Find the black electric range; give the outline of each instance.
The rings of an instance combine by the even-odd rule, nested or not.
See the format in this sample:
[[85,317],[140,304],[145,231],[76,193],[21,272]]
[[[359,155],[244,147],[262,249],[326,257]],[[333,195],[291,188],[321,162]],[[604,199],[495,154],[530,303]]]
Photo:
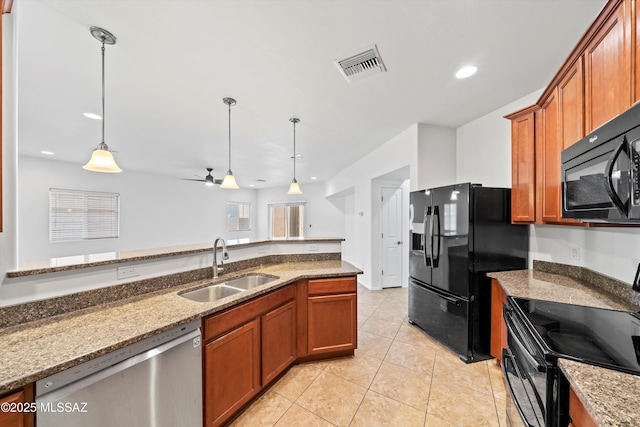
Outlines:
[[547,360],[561,357],[633,374],[640,375],[640,315],[636,313],[532,299],[520,298],[511,298],[528,320],[537,333],[537,339],[541,339]]

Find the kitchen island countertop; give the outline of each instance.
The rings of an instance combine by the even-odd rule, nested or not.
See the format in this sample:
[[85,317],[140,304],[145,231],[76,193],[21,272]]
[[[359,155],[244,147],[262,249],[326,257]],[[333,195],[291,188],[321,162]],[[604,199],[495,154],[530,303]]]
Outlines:
[[[347,262],[339,260],[325,261],[293,262],[270,265],[244,270],[214,279],[206,279],[135,297],[15,326],[0,329],[0,395],[73,366],[193,320],[206,316],[299,280],[313,278],[354,276],[363,272]],[[259,273],[278,277],[274,281],[250,290],[241,292],[218,301],[204,303],[191,301],[178,295],[183,291],[206,286],[251,273]]]

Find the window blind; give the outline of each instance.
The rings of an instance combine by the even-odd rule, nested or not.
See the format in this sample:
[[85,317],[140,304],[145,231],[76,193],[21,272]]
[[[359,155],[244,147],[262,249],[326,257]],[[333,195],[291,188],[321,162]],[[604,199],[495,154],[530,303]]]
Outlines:
[[50,189],[49,198],[49,242],[55,242],[113,238],[119,237],[119,193],[106,193],[59,189]]

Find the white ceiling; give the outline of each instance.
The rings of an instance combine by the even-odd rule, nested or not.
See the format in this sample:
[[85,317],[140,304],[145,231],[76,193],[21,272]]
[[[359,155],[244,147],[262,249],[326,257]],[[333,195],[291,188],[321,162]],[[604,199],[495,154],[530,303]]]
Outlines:
[[[185,178],[206,174],[205,167],[214,167],[214,177],[221,178],[227,169],[228,115],[221,98],[231,96],[239,102],[232,110],[232,168],[241,187],[285,185],[291,180],[293,132],[289,117],[300,117],[297,127],[297,150],[304,157],[297,162],[297,181],[325,180],[415,123],[457,127],[547,85],[606,1],[602,0],[387,0],[289,0],[178,0],[19,0],[14,3],[17,49],[19,154],[44,158],[41,149],[55,152],[53,158],[83,165],[100,141],[100,121],[84,118],[83,112],[100,113],[100,43],[91,36],[88,27],[96,25],[115,33],[117,44],[106,48],[106,140],[125,172],[135,170]],[[389,71],[349,84],[340,74],[333,61],[366,49],[376,44]],[[478,73],[465,81],[454,78],[455,71],[468,63],[478,66]]]

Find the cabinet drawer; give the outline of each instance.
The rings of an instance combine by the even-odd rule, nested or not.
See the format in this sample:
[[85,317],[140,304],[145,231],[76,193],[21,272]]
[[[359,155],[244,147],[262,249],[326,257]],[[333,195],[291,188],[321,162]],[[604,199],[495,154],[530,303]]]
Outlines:
[[308,296],[316,295],[331,294],[355,293],[357,288],[357,282],[355,277],[345,277],[343,278],[313,279],[308,281]]
[[289,285],[284,288],[275,291],[227,310],[219,314],[214,314],[204,320],[204,337],[205,341],[211,340],[219,335],[245,323],[252,320],[271,309],[288,301],[295,297],[295,285]]

